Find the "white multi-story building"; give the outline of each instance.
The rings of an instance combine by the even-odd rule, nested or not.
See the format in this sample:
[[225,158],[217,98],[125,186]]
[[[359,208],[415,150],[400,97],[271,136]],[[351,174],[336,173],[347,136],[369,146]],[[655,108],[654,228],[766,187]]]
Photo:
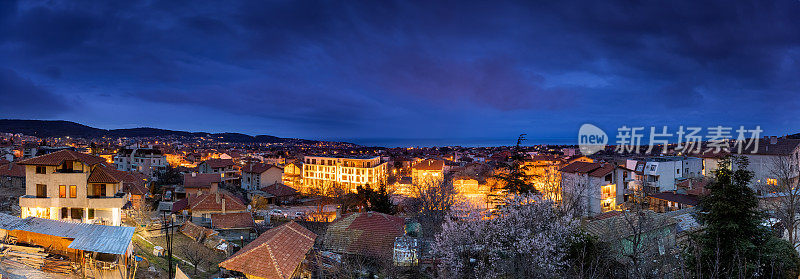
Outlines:
[[376,156],[372,157],[337,157],[315,156],[305,156],[303,167],[303,184],[300,190],[305,193],[314,192],[326,193],[333,187],[339,187],[351,191],[355,191],[356,187],[360,185],[369,185],[374,188],[386,184],[387,174],[387,163],[381,161],[380,157]]
[[56,152],[20,161],[19,164],[25,166],[26,182],[26,194],[19,199],[22,219],[31,216],[49,219],[88,223],[96,223],[117,226],[121,224],[122,209],[129,200],[130,195],[122,191],[125,183],[141,183],[141,180],[125,172],[119,171],[105,165],[105,158],[85,154],[70,150],[62,150]]
[[624,168],[608,163],[593,163],[576,161],[560,169],[561,175],[561,184],[563,191],[562,198],[562,202],[570,202],[585,216],[591,217],[604,212],[618,210],[621,204],[624,203],[624,193],[632,179],[632,170]]
[[155,179],[157,174],[165,171],[167,166],[167,160],[160,150],[156,149],[132,147],[134,148],[122,148],[113,156],[113,160],[117,167],[117,170],[132,172],[140,172],[146,175],[152,179]]
[[627,168],[635,170],[644,176],[644,191],[650,193],[657,193],[677,190],[677,183],[687,178],[698,178],[703,176],[704,170],[703,159],[694,157],[668,156],[662,157],[654,157],[638,160],[628,159],[626,163]]

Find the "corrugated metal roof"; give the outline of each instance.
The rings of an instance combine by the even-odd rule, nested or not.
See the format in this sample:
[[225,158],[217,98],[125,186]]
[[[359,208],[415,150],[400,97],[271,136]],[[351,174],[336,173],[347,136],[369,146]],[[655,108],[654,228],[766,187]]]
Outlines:
[[73,249],[96,252],[123,255],[126,251],[132,240],[135,228],[131,227],[113,226],[66,222],[62,221],[30,217],[18,221],[12,230],[17,230],[74,239],[68,247]]
[[24,220],[20,218],[15,216],[14,216],[2,213],[0,213],[0,229],[9,230],[13,230]]

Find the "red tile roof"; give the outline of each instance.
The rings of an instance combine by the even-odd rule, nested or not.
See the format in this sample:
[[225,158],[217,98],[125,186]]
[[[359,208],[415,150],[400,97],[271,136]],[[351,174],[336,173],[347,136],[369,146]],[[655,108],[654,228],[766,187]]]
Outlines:
[[212,173],[208,174],[204,173],[185,173],[184,176],[184,188],[210,188],[213,183],[221,183],[221,175],[218,173]]
[[247,210],[247,206],[242,203],[242,201],[226,193],[207,193],[194,197],[190,197],[188,201],[188,209],[195,211],[222,211],[222,202],[224,199],[225,205],[225,211],[235,212]]
[[404,235],[404,218],[375,212],[368,212],[364,213],[355,213],[336,220],[328,228],[325,235],[324,246],[327,250],[338,253],[362,255],[366,256],[387,258],[385,257],[391,257],[395,238]]
[[275,184],[261,188],[260,190],[270,194],[276,197],[278,197],[293,196],[298,194],[297,190],[293,188],[280,183],[275,183]]
[[271,164],[257,163],[251,163],[243,166],[241,169],[242,172],[253,173],[259,174],[264,172],[272,168],[278,168],[278,167]]
[[223,268],[262,278],[291,278],[297,268],[302,262],[306,254],[312,247],[316,238],[316,234],[294,222],[290,222],[267,231],[229,258],[218,265]]
[[180,232],[193,239],[193,240],[200,241],[204,240],[211,236],[219,234],[217,232],[210,229],[199,226],[187,220],[180,228]]
[[560,169],[561,172],[568,173],[580,173],[595,177],[602,177],[612,172],[615,168],[614,164],[604,163],[591,163],[585,162],[578,161],[571,163]]
[[427,159],[422,161],[415,164],[414,164],[413,168],[419,170],[438,171],[442,171],[444,166],[444,161],[440,160],[431,159]]
[[211,225],[213,229],[231,229],[250,228],[254,227],[254,221],[251,212],[238,212],[234,213],[227,213],[211,214]]
[[235,165],[235,164],[232,159],[210,159],[203,162],[205,164],[209,167],[212,168],[222,168]]
[[22,177],[24,178],[25,176],[25,167],[16,163],[7,163],[0,165],[0,176]]
[[82,162],[88,165],[93,165],[102,163],[106,161],[104,158],[74,151],[68,149],[64,149],[52,153],[23,160],[18,163],[21,165],[32,165],[55,166],[59,166],[65,161],[69,160]]
[[127,182],[126,182],[124,183],[123,184],[123,191],[130,194],[135,195],[145,196],[149,194],[149,190],[144,186],[139,184]]

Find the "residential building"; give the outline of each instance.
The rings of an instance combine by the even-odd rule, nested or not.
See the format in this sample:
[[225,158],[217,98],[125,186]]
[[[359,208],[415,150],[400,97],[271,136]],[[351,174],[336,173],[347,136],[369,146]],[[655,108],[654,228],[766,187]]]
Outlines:
[[210,159],[205,161],[204,161],[197,165],[197,171],[201,173],[212,174],[220,174],[221,176],[222,182],[226,182],[239,179],[238,175],[238,171],[236,165],[232,159]]
[[317,235],[293,221],[280,226],[270,229],[248,244],[232,256],[219,264],[220,268],[241,273],[247,278],[277,278],[281,279],[300,278],[311,278],[310,274],[307,274],[301,266],[306,256],[314,245]]
[[412,167],[412,184],[418,186],[422,186],[431,183],[438,183],[444,180],[444,170],[445,162],[442,160],[430,159],[426,159],[416,163]]
[[[645,210],[640,212],[621,212],[610,217],[590,222],[585,225],[586,231],[595,236],[600,240],[610,244],[611,255],[617,259],[625,259],[626,255],[630,255],[636,251],[643,257],[654,261],[672,258],[674,261],[674,254],[680,252],[677,246],[676,238],[677,226],[678,221],[672,215]],[[635,251],[634,245],[638,246]]]
[[[800,175],[800,139],[790,139],[784,138],[771,137],[759,140],[757,147],[754,145],[750,148],[743,150],[742,154],[736,156],[742,156],[748,159],[749,164],[747,169],[753,172],[754,176],[750,185],[754,190],[763,192],[765,186],[778,184],[782,179],[788,179],[796,181]],[[737,170],[739,167],[734,160],[732,167]],[[792,176],[790,177],[778,177],[780,176]]]
[[302,185],[303,177],[303,162],[292,162],[284,166],[282,180],[283,184],[287,186],[291,187],[295,189],[300,189]]
[[211,228],[220,233],[219,234],[220,238],[230,241],[247,240],[247,241],[251,240],[256,236],[251,236],[255,226],[254,220],[252,214],[246,210],[245,212],[223,213],[217,213],[211,214]]
[[674,191],[676,192],[667,192],[655,193],[648,196],[650,208],[652,210],[659,213],[675,211],[696,206],[700,204],[700,200],[698,196],[691,195]]
[[323,249],[330,252],[347,255],[355,255],[381,259],[391,259],[393,255],[394,244],[397,237],[405,236],[405,218],[374,212],[364,212],[362,213],[352,213],[336,220],[327,227],[323,242]]
[[296,199],[299,193],[295,189],[283,184],[278,183],[274,183],[274,184],[260,188],[259,190],[271,196],[271,203],[276,204],[281,204],[286,203],[292,201]]
[[314,156],[305,156],[303,167],[303,184],[300,190],[304,193],[310,193],[314,192],[324,194],[328,193],[333,187],[339,187],[355,193],[357,186],[369,185],[373,188],[386,184],[387,176],[387,163],[381,161],[380,157],[376,156],[372,157],[336,157]]
[[167,163],[166,157],[160,150],[156,149],[132,147],[134,148],[122,148],[113,156],[113,160],[116,165],[118,170],[133,172],[139,172],[143,173],[153,180],[157,178],[157,174],[166,171]]
[[187,198],[197,196],[204,194],[210,194],[217,193],[221,182],[221,175],[214,173],[199,173],[193,172],[184,174],[183,181],[183,186]]
[[573,202],[583,215],[591,217],[604,212],[617,210],[624,201],[624,193],[629,182],[631,182],[632,172],[631,170],[608,163],[592,163],[576,161],[560,169],[563,200]]
[[126,173],[106,166],[103,158],[65,149],[60,151],[20,161],[19,164],[25,166],[26,180],[26,194],[20,198],[21,214],[23,218],[30,216],[58,220],[66,220],[85,223],[92,222],[117,226],[121,224],[121,210],[130,198],[123,190],[123,182],[136,182]]
[[643,190],[647,193],[657,193],[669,191],[675,191],[678,183],[688,178],[700,178],[703,174],[703,160],[695,157],[668,156],[662,157],[653,157],[637,160],[629,159],[626,163],[627,168],[636,170],[637,173],[643,175],[644,185]]
[[16,163],[12,162],[6,162],[4,163],[0,163],[0,189],[5,189],[2,191],[8,191],[9,188],[18,189],[25,189],[25,167]]
[[245,165],[241,169],[241,187],[246,190],[256,190],[260,188],[282,182],[283,173],[283,169],[271,164],[257,163],[250,163]]
[[227,193],[221,193],[208,194],[201,194],[203,195],[189,197],[186,210],[188,210],[188,215],[192,217],[192,221],[198,224],[209,225],[211,224],[211,218],[212,214],[223,213],[228,213],[247,212],[248,210],[247,206],[239,199]]

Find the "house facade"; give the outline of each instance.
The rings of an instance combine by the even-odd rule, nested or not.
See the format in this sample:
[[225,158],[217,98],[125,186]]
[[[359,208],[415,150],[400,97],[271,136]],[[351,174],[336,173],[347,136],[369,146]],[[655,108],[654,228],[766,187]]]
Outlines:
[[570,164],[560,169],[561,175],[561,182],[563,201],[573,203],[582,215],[591,217],[604,212],[618,210],[624,202],[624,194],[633,174],[631,170],[608,163],[591,163],[578,161]]
[[204,161],[197,165],[198,172],[202,173],[211,174],[219,174],[223,182],[226,182],[239,179],[238,174],[239,172],[235,164],[232,159],[211,159]]
[[167,163],[167,158],[160,150],[147,148],[138,148],[122,148],[113,156],[113,160],[117,167],[117,170],[132,172],[139,172],[143,173],[152,179],[155,179],[159,173],[166,171]]
[[117,226],[121,224],[122,209],[129,200],[129,195],[123,191],[123,184],[126,179],[126,173],[106,166],[103,158],[68,150],[63,150],[21,161],[18,164],[25,166],[26,180],[26,194],[19,199],[22,218],[33,216],[46,219],[61,220],[85,223],[96,223]]
[[282,182],[283,174],[283,169],[272,164],[256,163],[252,163],[243,166],[241,170],[241,187],[246,190],[256,190],[266,186]]

